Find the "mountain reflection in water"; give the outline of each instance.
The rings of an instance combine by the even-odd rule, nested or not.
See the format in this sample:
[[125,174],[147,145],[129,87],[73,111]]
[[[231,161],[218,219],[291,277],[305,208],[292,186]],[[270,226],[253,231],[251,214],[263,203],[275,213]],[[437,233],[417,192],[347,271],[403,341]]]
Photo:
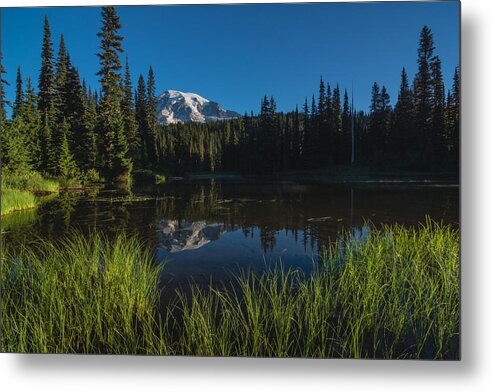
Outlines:
[[207,244],[211,241],[218,240],[225,229],[225,225],[217,223],[208,224],[204,221],[193,222],[163,219],[157,222],[157,247],[163,248],[172,253],[197,249]]

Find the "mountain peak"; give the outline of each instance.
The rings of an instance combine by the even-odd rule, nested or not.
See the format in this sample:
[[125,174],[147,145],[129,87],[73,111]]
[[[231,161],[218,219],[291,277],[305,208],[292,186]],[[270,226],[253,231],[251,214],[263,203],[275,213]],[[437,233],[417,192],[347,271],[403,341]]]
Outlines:
[[187,92],[183,92],[175,90],[167,90],[158,96],[157,111],[157,117],[158,123],[166,125],[182,122],[211,122],[231,119],[240,117],[240,113],[224,109],[216,102],[211,101],[195,93]]

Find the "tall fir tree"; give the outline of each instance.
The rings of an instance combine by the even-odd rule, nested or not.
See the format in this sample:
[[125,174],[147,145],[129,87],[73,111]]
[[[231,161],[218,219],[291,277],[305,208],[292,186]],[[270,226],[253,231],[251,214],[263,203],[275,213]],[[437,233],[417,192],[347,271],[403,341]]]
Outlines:
[[86,153],[85,149],[90,148],[85,143],[84,135],[87,131],[85,121],[86,99],[80,80],[79,72],[71,62],[69,62],[67,72],[65,99],[66,118],[69,124],[70,130],[67,136],[69,143],[77,162],[81,163]]
[[6,116],[5,105],[7,105],[10,103],[6,100],[5,93],[5,86],[9,86],[9,82],[4,78],[4,74],[6,74],[6,71],[3,65],[2,56],[1,52],[0,55],[0,122],[3,126],[5,119],[6,121]]
[[144,78],[140,73],[138,81],[137,90],[135,93],[136,119],[138,127],[138,132],[139,138],[141,142],[140,150],[140,162],[145,166],[148,162],[148,150],[147,148],[149,128],[148,124],[147,107],[147,93],[146,84]]
[[51,38],[51,32],[47,16],[45,16],[44,22],[43,39],[41,57],[41,67],[38,86],[39,96],[38,105],[40,110],[43,115],[50,110],[54,94],[54,53]]
[[453,83],[452,87],[450,108],[448,110],[448,126],[450,159],[452,164],[457,167],[459,163],[459,151],[460,129],[460,96],[461,92],[460,83],[460,68],[456,66],[453,78]]
[[30,151],[28,149],[24,125],[20,116],[6,126],[2,127],[2,167],[7,172],[21,175],[26,173],[32,168],[31,163]]
[[432,77],[431,62],[434,55],[434,45],[432,32],[428,26],[424,26],[420,34],[420,39],[418,51],[418,71],[414,83],[414,96],[415,118],[415,123],[418,133],[417,137],[420,142],[421,157],[420,160],[423,165],[427,164],[432,152],[432,99],[433,95],[432,86]]
[[84,109],[82,133],[80,136],[80,143],[82,147],[79,152],[79,160],[82,168],[86,170],[95,168],[97,163],[97,146],[96,129],[98,121],[97,115],[96,100],[91,91],[89,89],[84,100]]
[[129,152],[133,162],[137,163],[140,158],[140,139],[138,131],[138,125],[136,120],[135,107],[133,96],[133,90],[129,65],[128,56],[126,56],[125,71],[123,90],[123,95],[121,103],[121,107],[124,124],[124,131],[129,147]]
[[157,109],[157,101],[155,87],[155,79],[153,70],[150,65],[148,73],[147,86],[147,121],[148,125],[147,144],[147,152],[148,158],[152,164],[157,165],[157,153],[156,149],[157,131],[157,119],[156,115]]
[[120,73],[121,65],[118,53],[123,52],[122,45],[123,37],[118,34],[121,27],[119,18],[114,7],[102,7],[102,18],[103,26],[98,35],[101,40],[99,56],[101,68],[97,74],[102,88],[99,109],[99,130],[102,137],[102,144],[101,148],[103,169],[108,178],[119,181],[124,181],[128,178],[132,167],[131,160],[126,156],[128,149],[124,135],[124,127],[120,104],[122,93],[122,82]]
[[390,148],[395,158],[395,162],[407,167],[412,164],[411,160],[415,158],[410,156],[410,151],[414,151],[417,146],[417,140],[418,134],[415,130],[414,122],[413,97],[412,92],[409,86],[408,76],[404,67],[401,73],[401,80],[399,89],[398,98],[394,111],[395,118],[390,138]]
[[42,123],[41,120],[41,115],[37,105],[37,98],[29,76],[26,80],[26,84],[25,101],[22,106],[19,116],[22,120],[26,141],[26,146],[29,152],[31,165],[34,169],[39,170],[42,168],[41,152],[41,148],[40,144]]
[[441,67],[441,59],[436,55],[431,61],[432,94],[432,160],[436,166],[440,166],[444,165],[447,157],[445,121],[445,91]]
[[58,158],[57,173],[58,174],[65,178],[75,178],[78,176],[79,172],[75,159],[71,151],[70,151],[68,139],[69,125],[65,118],[61,126],[62,140],[59,150]]
[[17,118],[22,110],[22,108],[24,101],[23,80],[22,81],[21,69],[19,65],[17,69],[16,80],[16,86],[15,99],[13,107],[12,117],[13,119]]
[[70,113],[66,103],[67,99],[67,82],[69,67],[69,58],[64,39],[64,35],[61,34],[55,66],[54,83],[54,98],[55,107],[58,116],[57,121],[58,125],[62,123],[64,118],[68,117]]
[[344,164],[350,163],[351,157],[351,127],[352,123],[351,114],[351,109],[349,101],[349,97],[346,89],[345,89],[343,98],[342,121],[341,120],[342,138],[341,146],[342,152],[341,157]]
[[41,162],[40,169],[45,172],[51,172],[56,169],[56,165],[53,164],[53,161],[56,160],[56,151],[52,147],[52,132],[55,115],[53,100],[51,103],[51,110],[46,111],[44,114],[40,113],[42,122],[40,136],[40,158]]

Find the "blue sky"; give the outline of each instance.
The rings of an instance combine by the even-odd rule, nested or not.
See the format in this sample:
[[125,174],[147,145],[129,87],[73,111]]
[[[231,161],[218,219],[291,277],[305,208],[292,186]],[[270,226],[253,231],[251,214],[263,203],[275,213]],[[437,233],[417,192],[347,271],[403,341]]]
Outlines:
[[[317,94],[320,74],[333,86],[338,82],[341,88],[354,89],[355,104],[358,109],[368,110],[371,87],[374,81],[387,86],[393,105],[397,97],[401,69],[403,65],[412,79],[417,69],[416,61],[419,33],[425,23],[433,30],[436,52],[442,60],[446,88],[451,88],[453,70],[459,62],[459,2],[450,2],[285,4],[253,5],[151,6],[117,7],[122,23],[123,46],[129,57],[134,87],[140,73],[146,74],[150,64],[154,68],[158,93],[170,89],[197,93],[220,103],[229,110],[258,112],[261,98],[264,94],[276,96],[279,111],[286,111],[302,105],[305,96]],[[101,25],[99,7],[55,7],[51,8],[11,8],[2,10],[2,46],[3,60],[11,86],[7,89],[7,99],[14,100],[16,67],[20,64],[23,76],[30,76],[37,84],[44,15],[48,15],[56,53],[62,31],[72,60],[90,86],[97,87],[98,53],[99,40],[96,35]]]

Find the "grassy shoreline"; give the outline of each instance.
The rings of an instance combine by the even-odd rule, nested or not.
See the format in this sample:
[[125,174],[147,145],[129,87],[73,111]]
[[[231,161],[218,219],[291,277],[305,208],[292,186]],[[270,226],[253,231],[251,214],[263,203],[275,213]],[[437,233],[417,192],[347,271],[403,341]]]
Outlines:
[[176,301],[159,314],[158,267],[148,250],[134,238],[121,234],[110,240],[95,233],[86,238],[76,233],[57,243],[38,240],[33,244],[16,249],[4,248],[2,268],[3,298],[2,304],[3,352],[61,352],[170,355],[374,358],[418,358],[459,359],[459,231],[427,221],[420,229],[408,229],[398,226],[386,227],[379,231],[373,229],[366,239],[354,232],[327,251],[317,269],[310,275],[276,266],[263,273],[244,271],[234,276],[236,290],[191,287],[191,296],[178,292]]
[[1,215],[3,216],[10,213],[23,210],[31,209],[36,207],[36,199],[34,195],[30,192],[17,189],[13,188],[8,188],[4,186],[1,193]]

